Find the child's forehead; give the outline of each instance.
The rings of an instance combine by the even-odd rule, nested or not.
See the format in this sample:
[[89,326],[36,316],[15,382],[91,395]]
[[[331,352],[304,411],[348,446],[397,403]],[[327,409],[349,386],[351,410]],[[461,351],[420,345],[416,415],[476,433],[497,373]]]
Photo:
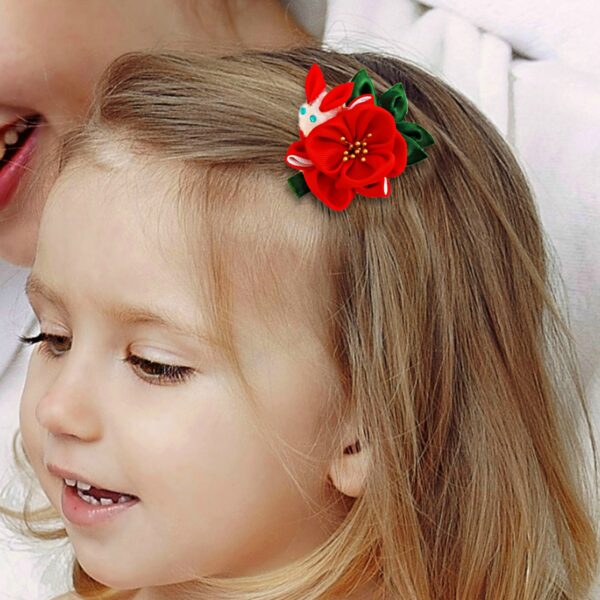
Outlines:
[[76,185],[96,189],[104,193],[96,194],[96,200],[108,203],[112,200],[124,204],[133,203],[142,217],[147,213],[156,214],[157,208],[174,209],[185,224],[192,223],[194,227],[213,227],[221,214],[226,222],[228,231],[243,240],[287,242],[290,246],[296,246],[305,254],[318,244],[323,215],[310,197],[295,198],[282,178],[241,165],[209,165],[160,157],[152,153],[145,153],[118,139],[109,143],[102,143],[83,155],[70,160],[56,183],[55,188]]
[[285,180],[259,171],[219,167],[194,173],[184,172],[182,176],[183,186],[178,196],[180,222],[192,256],[219,255],[228,272],[228,276],[238,287],[238,298],[246,297],[248,293],[266,299],[268,304],[305,307],[326,298],[328,260],[324,252],[322,219],[323,215],[309,198],[296,199],[290,191]]
[[[109,224],[118,221],[144,233],[143,240],[155,252],[158,248],[165,263],[181,272],[185,281],[200,283],[205,279],[211,255],[220,254],[229,278],[236,285],[236,299],[256,298],[256,294],[299,305],[311,304],[320,289],[323,296],[325,256],[320,254],[322,229],[320,221],[321,215],[309,198],[297,199],[288,190],[284,181],[270,175],[245,169],[197,165],[136,155],[114,148],[93,159],[77,159],[67,165],[57,183],[55,201],[70,187],[68,196],[78,202],[81,196],[96,204],[97,214]],[[305,294],[297,294],[300,281]],[[59,207],[59,218],[64,218],[64,213]]]

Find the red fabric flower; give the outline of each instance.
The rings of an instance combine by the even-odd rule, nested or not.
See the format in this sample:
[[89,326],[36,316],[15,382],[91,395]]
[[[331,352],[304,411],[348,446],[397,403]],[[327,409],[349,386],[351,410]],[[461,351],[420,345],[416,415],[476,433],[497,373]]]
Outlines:
[[313,128],[306,137],[300,132],[300,139],[289,146],[286,156],[286,164],[302,171],[307,185],[316,197],[334,210],[341,211],[349,205],[356,193],[372,197],[386,197],[390,194],[389,179],[402,173],[407,164],[407,144],[403,136],[396,128],[394,117],[385,109],[374,104],[372,95],[366,94],[356,98],[352,103],[344,107],[336,116]]

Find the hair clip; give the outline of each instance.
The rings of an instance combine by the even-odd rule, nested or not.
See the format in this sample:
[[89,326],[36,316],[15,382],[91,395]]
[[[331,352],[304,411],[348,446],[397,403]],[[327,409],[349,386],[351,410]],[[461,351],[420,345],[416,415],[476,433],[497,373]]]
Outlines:
[[402,83],[398,83],[377,96],[373,83],[363,68],[357,72],[350,82],[335,86],[327,93],[325,80],[319,65],[313,64],[307,75],[305,83],[306,102],[300,107],[298,119],[300,139],[289,146],[285,159],[287,165],[300,171],[287,180],[291,188],[298,198],[309,192],[333,210],[340,211],[348,207],[356,193],[371,197],[388,197],[390,192],[389,179],[400,175],[406,167],[428,157],[423,148],[435,142],[432,137],[422,126],[403,120],[408,109],[408,103]]

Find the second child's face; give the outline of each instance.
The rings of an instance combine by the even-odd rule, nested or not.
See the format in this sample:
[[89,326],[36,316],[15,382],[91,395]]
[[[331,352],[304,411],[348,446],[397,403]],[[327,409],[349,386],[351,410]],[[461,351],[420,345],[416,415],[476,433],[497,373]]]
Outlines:
[[[175,178],[146,165],[113,171],[87,166],[66,169],[52,190],[41,221],[38,250],[29,284],[29,298],[43,332],[52,337],[33,350],[22,399],[20,417],[24,448],[46,495],[61,515],[78,560],[86,572],[103,583],[120,589],[151,588],[188,580],[195,576],[233,576],[259,573],[301,557],[327,538],[343,519],[344,511],[327,481],[328,452],[322,431],[327,422],[328,380],[333,368],[323,347],[302,322],[289,323],[288,339],[278,340],[245,310],[236,315],[242,363],[257,397],[263,424],[269,426],[287,449],[287,467],[281,463],[268,440],[255,427],[239,397],[231,392],[235,374],[210,346],[191,333],[202,324],[203,311],[186,282],[187,249],[174,214]],[[56,467],[74,472],[103,488],[137,496],[141,501],[107,521],[86,525],[68,520],[61,503],[66,483],[49,469]],[[183,380],[160,380],[156,369],[139,360],[185,367],[190,375]],[[176,322],[180,328],[141,317],[142,308]],[[309,466],[299,454],[311,455]],[[303,490],[296,488],[288,467]]]
[[[191,28],[177,1],[167,0],[48,0],[0,0],[0,156],[21,166],[13,169],[0,168],[0,258],[18,264],[30,266],[35,248],[39,217],[45,194],[41,193],[32,198],[28,192],[34,176],[46,168],[56,146],[58,137],[81,120],[87,110],[94,84],[107,65],[121,53],[200,39],[200,32]],[[38,126],[31,129],[32,135],[26,129],[16,138],[18,128],[29,118],[37,118]],[[42,175],[45,180],[51,177],[51,169]]]
[[[35,248],[41,210],[48,186],[52,183],[54,155],[59,137],[80,122],[87,111],[95,83],[109,63],[125,52],[185,47],[209,53],[216,47],[262,44],[275,46],[287,44],[301,34],[292,27],[293,21],[276,0],[258,0],[243,3],[209,0],[0,0],[0,157],[16,165],[9,169],[0,162],[0,259],[16,264],[30,266]],[[31,194],[31,186],[38,190],[40,178],[45,189],[39,193]]]

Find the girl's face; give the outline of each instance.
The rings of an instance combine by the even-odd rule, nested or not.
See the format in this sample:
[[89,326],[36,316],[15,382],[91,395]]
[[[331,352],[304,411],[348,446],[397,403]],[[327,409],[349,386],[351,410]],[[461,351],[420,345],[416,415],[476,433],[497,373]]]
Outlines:
[[[327,480],[329,453],[327,402],[334,367],[320,342],[302,322],[287,322],[286,338],[280,339],[245,307],[234,314],[242,364],[256,395],[263,424],[270,427],[288,451],[285,467],[253,423],[246,406],[233,392],[234,373],[203,338],[203,312],[186,281],[187,249],[177,222],[174,197],[177,178],[145,163],[114,171],[89,165],[66,169],[53,187],[40,226],[38,250],[28,284],[28,295],[43,332],[51,337],[33,350],[22,399],[20,417],[24,448],[46,495],[60,513],[77,557],[85,571],[97,580],[120,589],[149,588],[188,580],[195,575],[234,576],[258,573],[301,557],[326,539],[340,523],[347,511]],[[70,471],[99,487],[136,496],[141,500],[109,520],[86,525],[69,520],[61,503],[66,484],[53,468]],[[186,368],[179,382],[174,369],[161,381],[157,368],[141,360]],[[311,456],[310,465],[301,455]]]
[[[32,262],[44,193],[31,197],[26,193],[33,174],[48,163],[60,135],[80,121],[87,108],[95,82],[106,66],[123,52],[184,44],[205,51],[216,44],[227,45],[237,43],[286,43],[299,33],[292,30],[292,20],[284,18],[284,10],[276,0],[257,0],[232,15],[245,26],[228,21],[223,0],[60,0],[0,0],[0,156],[21,165],[11,172],[0,162],[0,257],[16,264],[28,265]],[[34,116],[40,119],[39,125],[30,131],[16,131],[23,118]],[[237,39],[238,30],[246,39]]]

